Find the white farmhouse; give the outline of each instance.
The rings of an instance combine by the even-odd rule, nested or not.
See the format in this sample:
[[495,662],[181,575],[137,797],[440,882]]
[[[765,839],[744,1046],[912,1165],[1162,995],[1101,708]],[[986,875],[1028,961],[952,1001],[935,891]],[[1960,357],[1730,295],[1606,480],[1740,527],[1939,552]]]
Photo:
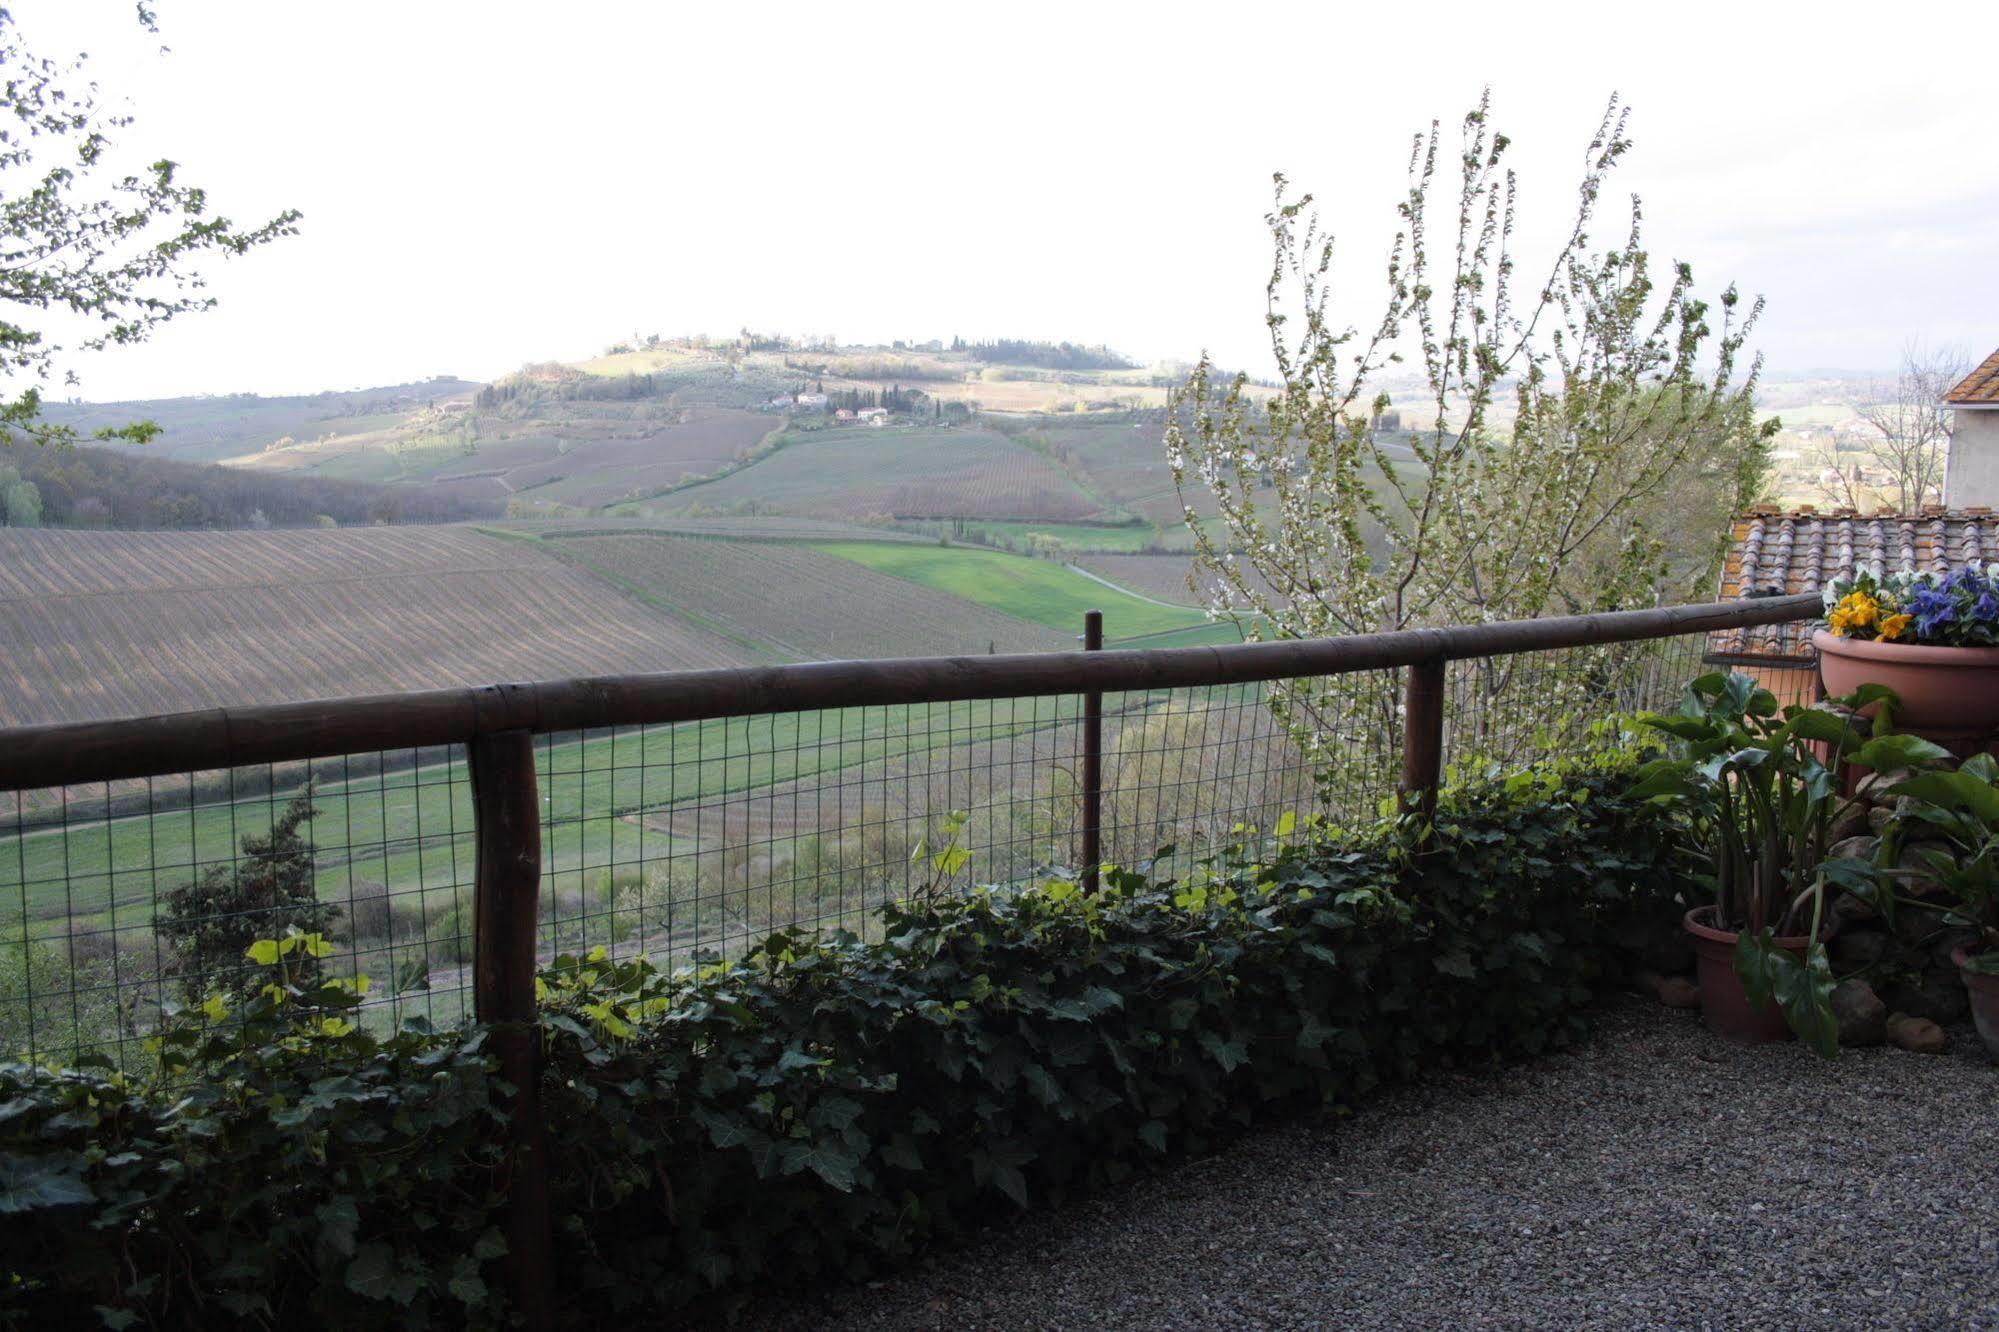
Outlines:
[[1943,500],[1948,509],[1999,508],[1999,350],[1995,352],[1943,396],[1943,405],[1954,413],[1954,428],[1947,458]]

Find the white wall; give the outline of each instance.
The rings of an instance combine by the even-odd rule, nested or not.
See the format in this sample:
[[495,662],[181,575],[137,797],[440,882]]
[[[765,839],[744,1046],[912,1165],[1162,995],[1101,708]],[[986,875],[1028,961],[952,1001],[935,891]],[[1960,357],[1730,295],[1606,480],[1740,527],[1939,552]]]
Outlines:
[[1999,510],[1999,407],[1955,410],[1955,429],[1948,458],[1944,495],[1945,504],[1954,510],[1982,504]]

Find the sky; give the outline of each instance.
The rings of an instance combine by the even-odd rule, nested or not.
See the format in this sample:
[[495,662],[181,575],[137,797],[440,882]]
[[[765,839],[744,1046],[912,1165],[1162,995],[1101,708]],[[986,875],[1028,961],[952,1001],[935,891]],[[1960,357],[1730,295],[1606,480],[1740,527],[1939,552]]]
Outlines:
[[570,0],[562,5],[430,0],[303,5],[254,0],[160,0],[158,38],[138,28],[129,0],[16,0],[11,9],[30,47],[49,56],[86,51],[104,94],[136,115],[125,150],[174,158],[225,215],[249,224],[290,206],[304,212],[301,234],[210,269],[219,308],[171,325],[147,344],[77,361],[84,399],[345,389],[449,374],[484,380],[533,360],[582,358],[632,334],[729,333],[742,327],[863,342],[1008,336],[1107,343],[1144,362],[1211,351],[1224,364],[1262,370],[1271,173],[1316,194],[1340,254],[1336,317],[1372,324],[1412,135],[1438,118],[1451,128],[1488,86],[1522,186],[1522,270],[1534,271],[1570,218],[1586,145],[1612,91],[1632,108],[1633,151],[1612,181],[1600,235],[1618,237],[1624,197],[1641,194],[1653,255],[1689,261],[1709,292],[1732,281],[1769,303],[1754,344],[1774,373],[1888,368],[1911,339],[1983,355],[1999,343],[1999,174],[1985,56],[1999,42],[1999,5],[1929,2],[1899,12],[1834,4],[1454,5],[1225,4],[804,5]]

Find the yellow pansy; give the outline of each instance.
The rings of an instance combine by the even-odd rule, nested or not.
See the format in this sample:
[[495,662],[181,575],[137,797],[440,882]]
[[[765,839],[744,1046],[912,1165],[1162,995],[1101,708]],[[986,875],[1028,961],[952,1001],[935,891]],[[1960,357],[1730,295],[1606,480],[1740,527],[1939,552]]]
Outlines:
[[1912,623],[1913,617],[1905,613],[1896,613],[1883,618],[1880,625],[1880,639],[1891,640],[1899,639]]
[[1842,598],[1828,617],[1828,627],[1836,635],[1859,637],[1858,631],[1873,627],[1879,621],[1880,607],[1876,600],[1865,592],[1853,592]]

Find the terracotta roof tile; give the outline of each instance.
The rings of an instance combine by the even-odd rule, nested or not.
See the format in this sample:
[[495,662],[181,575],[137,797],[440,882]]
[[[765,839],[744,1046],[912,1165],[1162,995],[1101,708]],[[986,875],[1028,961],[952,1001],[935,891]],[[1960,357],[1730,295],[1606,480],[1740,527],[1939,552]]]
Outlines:
[[[1829,580],[1862,565],[1879,576],[1892,571],[1945,570],[1973,560],[1989,562],[1999,558],[1999,516],[1984,506],[1949,512],[1935,507],[1913,516],[1885,511],[1866,517],[1846,509],[1825,515],[1808,508],[1783,513],[1772,506],[1761,506],[1735,520],[1718,594],[1722,600],[1820,591]],[[1809,644],[1810,622],[1722,631],[1710,636],[1709,657],[1751,658],[1807,664],[1816,658]]]
[[1999,406],[1999,350],[1995,352],[1944,395],[1944,403],[1956,405],[1974,405],[1987,404]]

